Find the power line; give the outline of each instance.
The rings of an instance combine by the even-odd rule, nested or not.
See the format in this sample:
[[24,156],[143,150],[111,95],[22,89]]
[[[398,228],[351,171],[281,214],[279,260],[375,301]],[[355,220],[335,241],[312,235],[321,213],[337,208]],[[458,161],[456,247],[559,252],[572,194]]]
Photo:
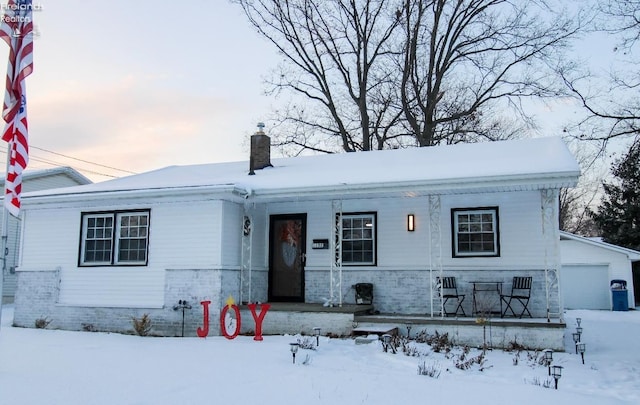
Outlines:
[[[71,165],[53,160],[48,159],[36,156],[30,153],[29,160],[33,162],[38,162],[53,166],[69,166],[79,171],[105,177],[113,178],[117,178],[118,176],[108,174],[88,169],[81,167]],[[76,159],[74,160],[82,161],[87,163],[112,169],[130,173],[134,173],[126,170],[114,168],[107,166],[80,159]],[[7,155],[7,151],[0,149],[0,153]],[[50,152],[64,157],[68,156],[54,152]],[[32,148],[41,149],[32,145],[29,146]],[[74,159],[72,156],[68,158]],[[6,157],[5,160],[6,163]]]
[[138,174],[135,172],[123,169],[116,168],[111,166],[101,164],[85,160],[77,158],[49,150],[32,145],[29,145],[29,148],[35,149],[46,152],[51,153],[63,157],[90,164],[110,169],[127,173],[132,174]]
[[[54,166],[61,166],[65,165],[59,162],[58,162],[40,158],[39,158],[32,155],[29,157],[30,161],[34,161]],[[117,178],[118,176],[106,174],[104,173],[98,172],[88,169],[79,167],[75,167],[71,166],[73,168],[83,172],[112,178]]]

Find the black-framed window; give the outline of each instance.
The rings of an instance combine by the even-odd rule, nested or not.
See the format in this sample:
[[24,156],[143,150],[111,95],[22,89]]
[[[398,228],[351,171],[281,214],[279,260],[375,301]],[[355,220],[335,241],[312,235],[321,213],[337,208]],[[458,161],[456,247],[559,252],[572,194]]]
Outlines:
[[342,265],[376,265],[376,213],[346,213],[342,215]]
[[83,266],[136,265],[146,265],[148,257],[149,227],[150,210],[137,210],[135,211],[122,211],[87,213],[82,213],[81,242],[79,264]]
[[476,257],[480,256],[491,257],[495,257],[500,255],[499,233],[499,224],[498,207],[482,207],[480,208],[452,208],[452,248],[454,257]]

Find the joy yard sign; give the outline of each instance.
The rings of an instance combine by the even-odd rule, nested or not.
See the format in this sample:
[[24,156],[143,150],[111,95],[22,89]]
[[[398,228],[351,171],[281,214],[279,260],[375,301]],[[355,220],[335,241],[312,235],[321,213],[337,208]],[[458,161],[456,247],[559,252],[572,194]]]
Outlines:
[[[220,329],[223,336],[228,339],[234,339],[240,333],[241,327],[241,316],[239,307],[235,303],[233,297],[229,296],[226,301],[226,305],[222,309],[220,313]],[[266,314],[270,308],[270,304],[259,304],[252,303],[248,305],[255,323],[254,341],[263,341],[262,332],[262,323]],[[211,301],[200,301],[203,308],[203,326],[197,328],[197,336],[203,338],[207,337],[209,330],[209,306]],[[233,328],[231,334],[227,328],[227,321],[229,317],[229,328]],[[257,315],[256,310],[258,305],[260,306],[260,311]],[[229,315],[229,311],[232,311],[234,316]]]

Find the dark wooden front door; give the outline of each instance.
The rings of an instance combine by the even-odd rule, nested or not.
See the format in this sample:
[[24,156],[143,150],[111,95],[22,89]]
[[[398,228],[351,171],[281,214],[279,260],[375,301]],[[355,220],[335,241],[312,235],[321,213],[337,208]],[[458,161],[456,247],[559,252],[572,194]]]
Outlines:
[[289,214],[285,215],[274,215],[270,217],[269,256],[269,301],[304,302],[304,269],[306,250],[306,214]]

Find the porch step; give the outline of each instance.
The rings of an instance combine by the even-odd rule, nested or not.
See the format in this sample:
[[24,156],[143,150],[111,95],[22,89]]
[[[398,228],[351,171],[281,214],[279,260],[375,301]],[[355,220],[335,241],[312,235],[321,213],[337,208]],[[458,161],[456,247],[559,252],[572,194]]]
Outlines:
[[377,336],[375,336],[375,338],[371,336],[359,336],[355,337],[355,344],[368,344],[379,341],[379,337]]
[[398,327],[393,325],[377,324],[375,325],[368,325],[356,327],[352,331],[352,336],[359,336],[376,335],[381,336],[385,334],[396,335],[398,334]]

